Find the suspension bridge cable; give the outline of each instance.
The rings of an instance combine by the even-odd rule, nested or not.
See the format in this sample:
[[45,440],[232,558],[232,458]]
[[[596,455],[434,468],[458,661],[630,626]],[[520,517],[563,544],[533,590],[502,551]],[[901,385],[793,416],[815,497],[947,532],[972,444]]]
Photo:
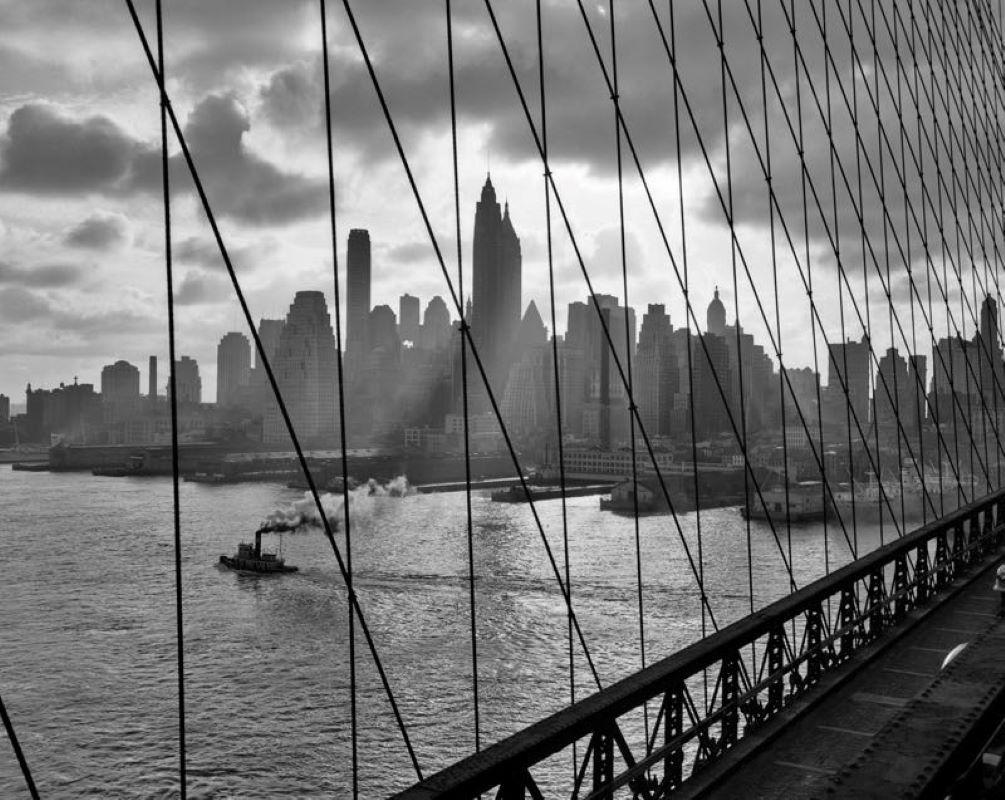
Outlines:
[[349,0],[343,0],[344,7],[384,116],[435,254],[454,306],[461,316],[461,331],[467,340],[483,383],[495,417],[499,422],[505,445],[513,463],[546,552],[552,570],[572,619],[576,633],[593,677],[598,689],[602,688],[602,683],[572,604],[551,546],[547,538],[529,487],[521,470],[519,460],[477,347],[472,338],[470,326],[465,318],[452,278],[446,268],[440,247],[399,136],[391,113],[351,6]]
[[[642,563],[639,512],[637,452],[634,415],[637,410],[633,378],[633,360],[634,338],[630,329],[629,311],[628,278],[625,225],[623,164],[622,157],[622,138],[617,109],[620,103],[618,71],[618,56],[614,0],[608,0],[608,13],[610,33],[611,67],[613,78],[614,127],[616,147],[621,272],[624,309],[624,335],[627,382],[629,435],[630,443],[634,542],[635,547],[639,648],[641,670],[646,668],[646,651]],[[648,701],[643,704],[645,741],[649,740],[649,710]]]
[[[663,26],[651,0],[649,4],[655,24],[674,74],[675,83],[680,86],[681,94],[684,100],[687,113],[693,128],[718,199],[724,212],[728,211],[722,191],[715,176],[710,156],[702,138],[695,114],[679,76],[679,69],[676,58],[669,48]],[[771,344],[779,363],[780,373],[784,378],[790,393],[795,394],[788,373],[780,356],[780,350],[770,328],[765,311],[751,273],[741,245],[737,241],[737,250],[753,292],[755,300],[768,333]],[[818,469],[822,469],[822,461],[812,440],[812,435],[798,401],[794,405],[809,442],[809,448],[817,464]],[[798,256],[795,251],[794,244],[784,223],[784,218],[773,190],[768,190],[779,213],[779,219],[781,223],[797,266],[799,266]],[[842,521],[842,529],[850,549],[853,547]],[[749,119],[744,111],[744,120],[748,130],[751,130]],[[833,494],[829,484],[825,484],[833,502]],[[806,289],[805,276],[800,268],[800,275]],[[816,314],[816,307],[811,301],[811,310]],[[760,157],[759,149],[755,142],[754,148]],[[626,140],[631,144],[631,137],[626,135]],[[847,395],[847,387],[842,383],[842,387]],[[658,218],[658,213],[653,206],[654,215]],[[887,499],[885,494],[881,492],[883,499]],[[761,164],[763,170],[764,163],[762,159]],[[708,16],[709,12],[706,6],[706,13]],[[841,516],[837,515],[840,522]],[[755,489],[757,484],[755,478]]]
[[16,734],[14,727],[1,696],[0,697],[0,715],[6,734],[19,765],[25,784],[33,800],[39,800],[39,793],[34,782],[28,763]]
[[[347,456],[347,435],[341,325],[341,299],[339,278],[332,112],[327,26],[326,0],[319,0],[322,45],[323,85],[325,101],[326,154],[328,173],[328,191],[333,270],[334,309],[336,348],[336,374],[339,388],[338,399],[340,450],[342,474],[343,516],[347,590],[350,597],[353,593],[353,575],[350,513],[349,474]],[[357,798],[359,794],[358,726],[355,622],[350,600],[348,619],[348,638],[350,685],[350,726],[352,781],[352,797]]]
[[[686,334],[685,338],[686,362],[688,377],[688,402],[693,483],[695,507],[695,519],[700,587],[704,587],[704,561],[701,519],[701,504],[698,471],[697,445],[692,360],[691,318],[685,313]],[[673,100],[677,183],[679,203],[681,243],[681,257],[683,276],[683,295],[687,303],[689,295],[688,255],[684,198],[678,87],[675,83]],[[669,17],[672,45],[676,53],[676,28],[674,10],[674,0],[668,0]],[[699,602],[701,614],[701,634],[703,641],[707,635],[705,597],[700,597]],[[703,671],[703,703],[706,715],[709,707],[707,671]],[[789,538],[789,562],[792,563],[791,532]]]
[[[739,309],[739,289],[737,276],[736,232],[734,226],[733,201],[732,159],[725,64],[725,29],[723,23],[722,0],[717,1],[719,29],[716,35],[720,59],[720,76],[727,201],[729,209],[730,252],[735,328],[736,370],[739,393],[740,445],[746,465],[744,472],[744,502],[749,505],[749,447],[747,427],[747,412],[744,388],[744,371],[745,363]],[[755,608],[754,596],[753,563],[750,513],[745,513],[745,525],[749,611],[753,615]],[[752,658],[756,664],[756,652],[752,643]]]
[[[864,148],[864,144],[861,140],[860,132],[856,129],[855,134],[866,160],[867,167],[869,167],[871,177],[873,178],[874,185],[876,185],[876,178],[875,171],[872,165],[871,160]],[[863,84],[866,89],[867,95],[874,110],[877,108],[878,100],[874,98],[869,88],[867,80],[863,79]],[[885,144],[888,150],[893,153],[892,145],[885,133],[885,129],[880,125],[881,139],[882,143]],[[853,61],[858,63],[860,72],[865,76],[865,68],[853,47]],[[898,248],[901,258],[905,258],[904,249],[894,231],[894,241]],[[899,323],[899,317],[895,311],[894,316],[897,321],[903,341],[909,346],[906,335]],[[909,275],[909,282],[912,290],[918,297],[920,302],[920,295],[911,275]],[[913,203],[909,202],[908,206],[911,211],[913,220],[916,226],[921,227],[917,221],[916,213],[913,208]],[[886,205],[885,198],[881,197],[881,201],[883,201],[883,210],[885,216],[889,217],[889,210]],[[987,472],[986,466],[978,452],[978,458],[984,471]],[[845,18],[839,7],[839,11],[842,15],[842,20],[847,31],[848,26],[848,22]],[[968,419],[963,420],[964,424],[968,426],[968,434],[972,433],[971,432]],[[884,282],[884,291],[889,295],[890,289]],[[842,85],[842,93],[847,106],[847,97]],[[899,181],[904,182],[904,177],[898,173],[897,177]],[[940,351],[936,351],[936,355],[939,355],[940,361],[944,360]],[[931,329],[931,320],[926,318],[925,322]],[[952,256],[950,255],[955,271],[959,268],[956,267],[956,261],[952,260]],[[954,396],[957,406],[960,406],[960,412],[963,413],[958,400]],[[940,290],[944,291],[941,284],[937,277],[937,282],[940,287]],[[952,321],[951,312],[947,308],[947,314]],[[864,19],[864,10],[861,9],[861,3],[858,4]],[[811,8],[816,16],[816,9],[811,4]],[[857,81],[853,81],[853,92],[854,92]],[[878,265],[873,252],[873,263]],[[912,153],[912,157],[916,159],[913,153],[913,149],[909,147],[909,149]],[[880,71],[883,71],[882,62],[880,62]],[[820,24],[819,17],[817,17],[818,28]],[[882,274],[878,272],[881,281],[882,283]],[[934,82],[934,64],[933,67],[932,65]],[[968,359],[967,361],[968,366],[970,366]],[[925,191],[925,186],[921,188]],[[962,487],[958,479],[958,484]],[[999,449],[1002,449],[999,443]],[[941,188],[941,180],[939,184]],[[857,213],[861,213],[860,209]],[[855,113],[853,117],[857,116]]]
[[[599,306],[584,260],[553,176],[549,176],[557,207],[560,212],[595,309],[598,315],[603,335],[612,353],[612,358],[625,386],[627,382],[624,370],[616,351],[610,331]],[[539,155],[542,151],[540,139],[532,118],[521,83],[517,75],[510,52],[498,23],[491,0],[485,0],[485,4],[526,120]],[[698,573],[690,547],[684,537],[680,523],[657,461],[651,441],[636,409],[633,413],[663,493],[664,498],[667,502],[692,573],[698,580]],[[637,158],[630,138],[624,128],[623,118],[619,114],[626,141],[638,166]],[[718,630],[714,615],[703,590],[702,594],[713,626]],[[652,196],[644,177],[644,173],[640,173],[647,196],[652,203]],[[783,552],[782,558],[789,575],[790,582],[794,587],[794,581]],[[721,385],[713,369],[720,395],[726,397]],[[661,235],[669,252],[665,231],[661,229]],[[670,255],[676,271],[676,262]],[[694,311],[688,306],[692,317]]]
[[[465,495],[470,631],[474,736],[476,753],[481,745],[476,603],[472,504],[467,349],[465,338],[461,336],[460,340],[462,384],[462,401],[465,472]],[[453,38],[452,9],[451,0],[445,0],[451,129],[451,144],[454,197],[455,229],[459,302],[461,306],[463,319],[464,292],[461,226],[457,131],[455,72]]]
[[[565,580],[570,596],[572,590],[564,454],[564,432],[562,406],[561,373],[558,348],[555,282],[551,212],[550,167],[548,154],[547,100],[545,73],[541,0],[535,0],[540,107],[544,197],[545,201],[545,226],[548,264],[549,298],[551,329],[551,346],[556,427],[556,439],[559,477]],[[575,665],[572,617],[567,612],[570,706],[576,702]],[[573,742],[572,765],[574,779],[577,772],[577,742]]]
[[[647,200],[660,233],[660,237],[678,283],[683,288],[683,284],[677,261],[673,254],[662,218],[659,213],[636,148],[621,110],[617,107],[618,119],[621,127]],[[745,468],[750,474],[762,506],[767,507],[758,482],[750,467],[746,452],[742,445],[742,438],[730,405],[729,396],[715,367],[704,336],[699,334],[698,338],[711,369],[710,370],[720,396],[724,404],[727,416],[735,438],[741,447]],[[613,87],[607,70],[600,52],[600,48],[587,14],[581,0],[577,0],[577,5],[595,56],[596,61],[600,69],[609,93],[613,95]],[[794,591],[795,583],[791,567],[786,557],[770,514],[767,519],[782,561],[789,575],[790,585]],[[639,416],[636,411],[636,418],[659,479],[663,483],[655,458],[651,443]],[[592,286],[583,261],[577,249],[577,257],[592,294]],[[690,317],[694,318],[696,328],[699,327],[691,302],[686,297],[686,308]],[[511,76],[522,100],[522,93],[515,71],[511,68]],[[505,45],[497,25],[497,37],[499,37],[508,61],[511,65]],[[615,353],[615,363],[621,373],[624,382],[624,372]],[[525,114],[533,132],[532,120]],[[680,527],[675,514],[673,515],[679,531]],[[687,99],[682,88],[682,95],[687,105]],[[663,485],[665,497],[670,498]],[[566,217],[566,227],[570,226]],[[685,547],[686,551],[690,557],[689,549]],[[594,305],[599,309],[594,298]],[[485,2],[490,5],[490,0]]]
[[124,0],[129,12],[152,74],[161,91],[166,110],[204,212],[210,225],[217,246],[256,346],[257,353],[265,370],[277,404],[306,480],[326,538],[331,546],[353,607],[370,651],[414,770],[420,781],[422,775],[411,740],[390,686],[389,680],[355,591],[350,588],[345,560],[333,534],[330,522],[324,510],[317,487],[296,433],[276,378],[257,331],[248,305],[191,152],[177,116],[166,90],[143,27],[136,12],[134,0]]
[[[178,749],[179,789],[181,800],[187,798],[187,761],[186,738],[184,638],[182,582],[180,496],[177,387],[175,377],[177,362],[176,358],[170,192],[167,130],[166,91],[163,78],[159,85],[159,113],[160,117],[162,198],[165,236],[165,261],[169,356],[171,366],[168,389],[171,419],[173,530],[175,601],[175,618],[178,727]],[[161,0],[155,1],[157,64],[160,75],[165,76],[165,57],[163,35],[163,17]]]

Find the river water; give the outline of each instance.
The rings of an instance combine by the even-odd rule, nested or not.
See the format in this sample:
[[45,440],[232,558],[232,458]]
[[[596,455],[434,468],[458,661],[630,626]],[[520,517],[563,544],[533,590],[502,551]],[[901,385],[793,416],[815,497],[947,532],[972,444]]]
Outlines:
[[[177,797],[177,689],[171,484],[169,479],[113,479],[73,473],[23,473],[0,467],[0,615],[0,689],[43,797]],[[204,798],[348,797],[351,773],[346,592],[329,544],[317,530],[283,537],[284,556],[301,571],[287,576],[241,576],[217,567],[218,555],[232,553],[268,513],[303,496],[279,485],[181,486],[189,796]],[[354,499],[353,558],[357,591],[424,773],[434,772],[474,749],[465,498],[462,493]],[[481,740],[488,744],[567,704],[570,694],[566,611],[529,506],[492,503],[486,493],[472,496]],[[567,502],[573,602],[600,678],[605,685],[638,669],[640,660],[634,520],[600,511],[596,496]],[[698,566],[697,518],[693,512],[680,517],[680,533],[669,515],[645,517],[639,523],[647,663],[670,654],[703,635],[698,593],[682,538]],[[378,798],[410,784],[415,776],[364,641],[358,637],[359,794]],[[701,567],[719,626],[749,612],[747,527],[735,507],[701,512]],[[790,529],[795,581],[802,586],[851,557],[840,529],[813,524]],[[787,593],[788,581],[772,531],[765,523],[750,523],[755,608]],[[0,798],[28,797],[11,749],[0,731]],[[561,501],[536,504],[555,557],[563,559]],[[578,645],[575,661],[579,697],[595,688]],[[879,527],[858,525],[859,552],[878,543]],[[789,550],[789,532],[777,531],[782,550]]]

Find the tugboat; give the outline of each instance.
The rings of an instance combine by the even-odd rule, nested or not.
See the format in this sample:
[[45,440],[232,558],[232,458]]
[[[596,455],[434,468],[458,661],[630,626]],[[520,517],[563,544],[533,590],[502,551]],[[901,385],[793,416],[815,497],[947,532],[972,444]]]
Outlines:
[[232,556],[221,555],[219,559],[220,564],[237,572],[263,574],[286,573],[297,572],[299,567],[286,565],[283,558],[273,553],[262,552],[261,545],[262,529],[255,531],[255,540],[254,545],[247,543],[240,543],[236,555]]

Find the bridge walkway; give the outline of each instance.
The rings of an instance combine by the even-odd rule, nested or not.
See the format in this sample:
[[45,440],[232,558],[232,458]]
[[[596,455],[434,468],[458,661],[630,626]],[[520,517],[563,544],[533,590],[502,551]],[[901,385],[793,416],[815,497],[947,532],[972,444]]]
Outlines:
[[[997,615],[999,597],[992,587],[997,559],[959,582],[952,595],[933,605],[912,611],[894,639],[879,643],[873,652],[864,651],[831,678],[824,698],[782,714],[760,732],[746,736],[732,756],[693,777],[674,793],[674,797],[771,798],[855,797],[860,798],[920,797],[938,785],[938,797],[973,756],[980,741],[1005,714],[1005,626]],[[952,648],[965,642],[970,644],[944,670],[941,665]]]

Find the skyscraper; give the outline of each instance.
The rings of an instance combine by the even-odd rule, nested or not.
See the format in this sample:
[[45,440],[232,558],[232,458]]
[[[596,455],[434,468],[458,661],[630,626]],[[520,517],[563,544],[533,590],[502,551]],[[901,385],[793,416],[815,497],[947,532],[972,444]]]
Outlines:
[[182,356],[180,360],[175,362],[174,369],[177,399],[179,403],[201,403],[201,380],[197,362],[189,356]]
[[148,396],[151,401],[156,400],[158,392],[157,385],[157,356],[151,355],[148,362]]
[[420,328],[420,303],[419,298],[406,293],[399,298],[399,338],[403,341],[410,341],[414,345],[418,343]]
[[226,407],[247,404],[250,379],[250,346],[248,338],[239,332],[229,332],[222,337],[217,349],[217,406]]
[[371,249],[369,231],[362,229],[353,229],[349,232],[347,248],[347,288],[346,351],[364,355],[369,346],[368,323],[371,299]]
[[138,400],[140,395],[140,374],[138,368],[122,359],[113,364],[104,366],[101,373],[101,393],[103,402],[134,402]]
[[648,434],[652,436],[670,434],[670,416],[673,392],[676,385],[676,366],[671,356],[671,342],[672,326],[663,304],[649,304],[648,309],[642,320],[635,364],[634,390],[640,418]]
[[425,310],[420,337],[423,347],[427,349],[439,349],[449,344],[452,332],[450,317],[445,301],[438,294],[430,300]]
[[488,176],[476,207],[473,248],[473,281],[472,334],[486,367],[493,389],[501,396],[509,367],[508,351],[516,336],[521,320],[521,254],[520,243],[512,224],[507,203],[502,214],[490,177]]
[[9,421],[10,417],[10,398],[3,394],[0,394],[0,423],[5,423]]
[[[318,291],[299,291],[296,295],[287,315],[271,365],[281,394],[298,438],[302,441],[330,440],[336,433],[336,354],[335,341],[323,292]],[[266,410],[263,428],[263,440],[268,443],[289,443],[289,436],[277,404],[270,404]]]

